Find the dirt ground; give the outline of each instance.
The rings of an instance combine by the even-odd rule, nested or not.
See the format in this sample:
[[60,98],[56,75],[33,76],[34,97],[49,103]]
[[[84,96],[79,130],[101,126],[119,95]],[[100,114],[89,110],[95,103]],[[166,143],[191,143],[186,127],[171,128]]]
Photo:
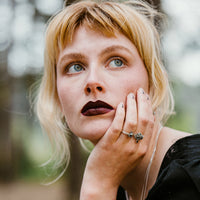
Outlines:
[[37,183],[23,182],[13,182],[15,183],[4,184],[0,184],[0,200],[66,200],[68,199],[66,195],[67,193],[65,190],[65,185],[61,183],[57,183],[50,186],[43,186]]

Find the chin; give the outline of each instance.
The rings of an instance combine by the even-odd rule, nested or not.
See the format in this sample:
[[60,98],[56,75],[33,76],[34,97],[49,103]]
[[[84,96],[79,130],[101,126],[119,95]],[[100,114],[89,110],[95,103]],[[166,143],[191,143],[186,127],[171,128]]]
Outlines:
[[108,123],[103,122],[105,123],[92,123],[92,125],[89,124],[81,129],[72,131],[74,134],[83,139],[86,139],[90,141],[94,144],[96,144],[104,135],[110,126],[111,122],[106,122]]

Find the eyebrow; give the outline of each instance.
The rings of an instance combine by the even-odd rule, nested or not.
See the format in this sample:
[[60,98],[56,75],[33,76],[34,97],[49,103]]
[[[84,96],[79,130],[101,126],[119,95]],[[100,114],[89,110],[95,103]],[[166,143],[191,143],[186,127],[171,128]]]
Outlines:
[[118,45],[115,45],[108,47],[103,50],[99,55],[101,56],[105,54],[107,54],[113,51],[116,51],[121,50],[126,51],[131,54],[132,52],[132,51],[124,46]]
[[[119,50],[127,51],[130,55],[132,52],[132,51],[124,46],[118,45],[114,45],[107,47],[100,52],[98,56],[100,57],[104,55],[112,52],[115,51],[115,52]],[[81,53],[66,53],[68,54],[64,54],[61,58],[59,63],[62,65],[63,62],[68,59],[83,60],[87,60],[87,57]]]
[[86,60],[86,58],[83,54],[79,53],[71,53],[67,54],[64,54],[61,58],[59,62],[61,66],[64,61],[69,59],[74,60]]

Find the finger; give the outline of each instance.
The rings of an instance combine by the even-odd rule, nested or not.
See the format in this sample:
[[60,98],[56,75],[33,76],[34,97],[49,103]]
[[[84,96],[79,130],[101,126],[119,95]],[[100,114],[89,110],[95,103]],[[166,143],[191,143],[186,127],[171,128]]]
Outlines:
[[[137,132],[141,132],[141,133],[146,136],[143,138],[147,139],[146,140],[147,142],[150,138],[152,131],[153,133],[154,118],[151,103],[149,96],[145,93],[143,89],[140,88],[137,92],[137,101],[138,117],[138,121]],[[146,129],[148,133],[147,136],[146,134]]]
[[[137,108],[136,104],[135,95],[132,93],[130,93],[127,97],[127,103],[126,110],[125,123],[124,121],[123,131],[130,133],[130,132],[134,133],[136,131],[137,127]],[[124,134],[122,134],[123,139],[124,137],[128,139],[128,138],[129,137]]]
[[111,125],[105,134],[105,138],[109,141],[107,142],[112,142],[117,140],[121,133],[123,127],[125,115],[125,112],[124,103],[121,102],[117,107],[116,111],[115,116]]

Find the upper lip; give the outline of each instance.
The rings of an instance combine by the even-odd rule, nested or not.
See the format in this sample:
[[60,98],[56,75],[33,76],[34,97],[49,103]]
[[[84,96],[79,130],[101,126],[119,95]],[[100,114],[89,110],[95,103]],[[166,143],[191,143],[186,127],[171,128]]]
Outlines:
[[99,100],[98,100],[94,102],[92,101],[90,101],[84,105],[81,111],[81,113],[83,113],[90,109],[100,108],[104,108],[113,109],[113,107],[107,103],[103,101]]

